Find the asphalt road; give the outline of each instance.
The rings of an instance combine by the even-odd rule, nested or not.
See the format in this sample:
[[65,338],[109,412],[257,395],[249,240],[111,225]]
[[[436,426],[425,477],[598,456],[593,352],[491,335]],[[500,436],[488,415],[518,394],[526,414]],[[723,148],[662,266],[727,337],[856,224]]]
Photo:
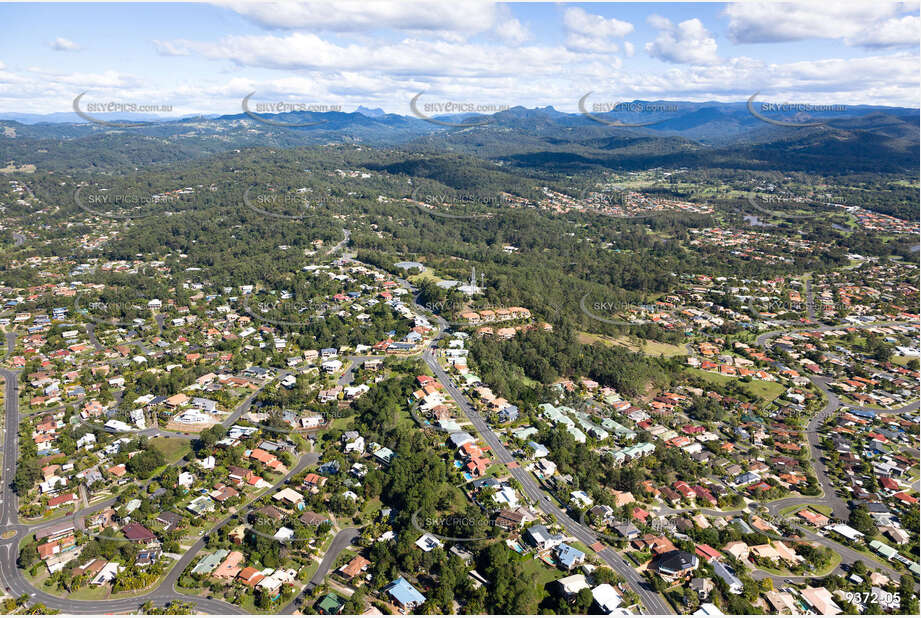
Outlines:
[[821,390],[826,397],[827,401],[823,409],[813,416],[808,423],[806,429],[806,438],[809,445],[814,472],[824,495],[823,502],[832,508],[834,518],[845,521],[849,518],[850,510],[845,502],[837,493],[831,480],[828,475],[822,452],[819,447],[820,441],[819,429],[828,417],[837,411],[841,404],[840,399],[826,386],[830,379],[817,376],[810,376],[810,380]]
[[280,614],[292,614],[299,609],[306,597],[318,586],[323,582],[326,576],[333,567],[340,554],[358,538],[361,532],[356,528],[346,528],[337,533],[323,557],[316,572],[302,591],[290,602],[277,613]]
[[[826,396],[826,405],[811,418],[806,428],[806,436],[816,477],[823,491],[824,496],[820,498],[785,499],[791,504],[817,504],[831,507],[834,518],[846,522],[851,512],[846,502],[838,495],[828,474],[819,445],[821,440],[819,429],[830,416],[843,406],[839,397],[829,389],[828,385],[834,378],[823,376],[813,375],[808,378]],[[769,341],[778,335],[799,332],[820,332],[850,327],[861,328],[905,324],[911,324],[910,322],[894,321],[860,325],[847,324],[798,329],[786,331],[774,331],[757,336],[756,344],[762,347],[767,347]],[[899,408],[896,412],[908,411],[918,406],[918,401]],[[850,406],[846,406],[853,409],[861,409]]]
[[326,255],[330,255],[339,251],[345,247],[348,243],[350,239],[350,231],[346,229],[341,229],[344,235],[344,239],[334,246],[329,249],[326,253]]
[[6,369],[0,369],[5,384],[4,403],[6,417],[4,426],[2,492],[0,492],[0,522],[3,522],[5,527],[18,523],[18,513],[16,497],[12,487],[12,482],[15,476],[18,454],[18,433],[19,419],[18,384],[19,372]]
[[[897,579],[901,577],[899,573],[883,560],[860,553],[831,539],[816,533],[810,529],[798,524],[794,524],[801,537],[813,541],[838,553],[842,557],[841,564],[831,572],[843,573],[841,565],[850,565],[859,560],[865,563],[872,563],[871,567]],[[714,517],[731,517],[740,516],[749,521],[750,512],[744,509],[734,510],[718,510],[710,509],[660,507],[655,513],[660,514],[699,513]],[[782,499],[762,504],[767,510],[770,516],[779,517],[779,512],[788,506],[804,504],[826,504],[822,499],[803,496]],[[770,577],[778,586],[784,580],[789,579],[800,582],[816,578],[812,576],[776,576],[760,570],[752,565],[754,579],[763,579]],[[791,538],[768,534],[773,538],[780,540],[797,540]],[[765,517],[770,521],[771,517]]]
[[[29,526],[19,522],[16,496],[12,489],[12,481],[15,475],[18,456],[17,433],[19,423],[18,372],[0,368],[5,384],[4,398],[6,417],[3,456],[2,504],[0,508],[0,517],[5,532],[12,531],[16,533],[12,538],[0,540],[0,583],[5,591],[15,596],[28,595],[31,603],[43,603],[46,607],[53,608],[72,614],[89,614],[131,612],[136,611],[149,600],[156,605],[165,605],[174,600],[195,602],[197,610],[215,614],[239,614],[246,613],[242,609],[225,602],[178,594],[173,589],[174,580],[167,586],[170,577],[178,578],[180,571],[176,571],[176,565],[163,583],[154,590],[141,596],[103,602],[93,601],[78,601],[54,596],[34,587],[26,580],[16,564],[20,541],[33,529],[49,525],[49,520]],[[105,504],[98,504],[81,512],[99,510]]]
[[[796,526],[800,536],[832,550],[841,556],[841,564],[831,572],[843,574],[842,565],[851,565],[860,560],[865,564],[870,563],[869,568],[883,573],[895,581],[899,581],[902,574],[884,561],[875,558],[871,558],[846,546],[824,536],[819,535],[812,531],[801,526]],[[806,582],[817,577],[810,575],[797,576],[793,575],[778,576],[764,571],[752,565],[752,578],[758,580],[769,578],[773,581],[776,589],[785,585],[785,580],[791,580],[798,583]],[[768,535],[773,538],[786,541],[795,539],[773,535]]]
[[805,278],[805,282],[806,300],[807,316],[810,321],[815,321],[814,296],[811,281],[811,274]]
[[[14,537],[0,540],[0,583],[5,591],[14,596],[28,595],[31,603],[40,603],[68,614],[90,614],[135,612],[148,601],[161,607],[175,600],[194,603],[196,611],[211,614],[246,614],[242,608],[219,600],[181,594],[174,587],[180,575],[205,545],[204,537],[193,544],[171,568],[155,589],[141,595],[117,600],[95,601],[80,601],[54,596],[32,586],[26,579],[16,564],[20,541],[34,529],[46,526],[59,518],[29,525],[19,522],[16,496],[10,484],[15,476],[18,454],[17,438],[19,422],[18,371],[0,369],[5,382],[5,431],[3,443],[3,481],[1,489],[0,519],[4,532],[16,532]],[[302,456],[297,465],[265,492],[271,492],[318,459],[317,453],[307,453]],[[114,504],[117,499],[113,498],[78,511],[74,516],[76,519]],[[233,415],[223,422],[230,423],[247,410],[258,390],[238,406]],[[246,510],[242,509],[239,513],[226,517],[213,528],[218,528],[236,517],[244,517]],[[7,333],[7,345],[11,351],[15,345],[15,333]]]
[[[423,359],[485,441],[498,461],[506,464],[515,462],[514,458],[479,413],[474,410],[465,396],[454,386],[453,382],[438,363],[431,348],[423,353]],[[525,495],[538,506],[541,511],[551,515],[566,529],[567,533],[588,546],[600,541],[591,529],[573,520],[567,513],[548,498],[540,488],[532,475],[521,467],[510,468],[511,475],[519,482]],[[646,611],[652,614],[662,615],[675,613],[670,606],[655,590],[652,585],[645,580],[612,549],[606,548],[597,554],[616,572],[623,576],[629,585],[638,595]]]
[[756,346],[765,347],[768,340],[780,335],[785,334],[808,332],[823,332],[833,330],[838,330],[848,328],[854,328],[861,329],[882,326],[911,325],[914,323],[907,321],[887,321],[885,322],[879,322],[863,324],[852,324],[848,323],[842,324],[799,328],[787,330],[776,330],[760,334],[756,339]]
[[220,423],[225,426],[229,426],[236,422],[242,415],[248,411],[255,399],[263,389],[277,380],[279,382],[292,372],[284,370],[279,372],[276,378],[267,381],[239,404],[237,406],[232,413]]
[[[18,372],[0,368],[5,381],[5,400],[6,422],[3,444],[3,483],[0,489],[0,518],[5,530],[17,532],[13,538],[0,541],[0,584],[14,596],[29,595],[32,601],[73,614],[136,612],[146,601],[162,606],[174,600],[194,603],[197,611],[215,614],[244,614],[243,609],[222,601],[180,594],[174,588],[179,576],[205,545],[204,537],[193,544],[173,566],[157,588],[143,595],[119,600],[95,601],[77,601],[50,595],[30,585],[16,565],[19,541],[34,528],[48,525],[49,521],[31,525],[19,523],[16,498],[11,486],[18,458],[17,433],[19,423]],[[774,514],[783,507],[779,503],[791,500],[800,503],[829,504],[836,518],[846,519],[848,512],[847,505],[837,496],[821,462],[817,430],[823,421],[840,406],[840,400],[827,389],[827,378],[812,376],[813,381],[827,397],[828,403],[809,423],[807,433],[818,479],[825,492],[824,499],[792,498],[776,502],[768,509]],[[501,463],[514,463],[514,458],[498,437],[441,368],[434,356],[433,347],[423,353],[424,360],[482,437]],[[509,468],[512,475],[520,484],[525,495],[544,512],[551,515],[574,537],[586,545],[597,544],[598,538],[591,529],[575,521],[542,491],[533,477],[521,467]],[[673,614],[671,607],[619,554],[607,547],[597,554],[623,577],[639,596],[647,612],[655,614]],[[305,592],[321,583],[342,551],[358,536],[358,529],[348,528],[337,534]],[[800,527],[803,535],[837,551],[845,563],[868,559],[865,555]],[[272,491],[317,459],[317,454],[309,453],[303,456],[295,467],[267,491]],[[243,401],[222,423],[228,426],[246,412],[260,391],[256,391]],[[844,327],[840,325],[765,333],[757,338],[758,345],[764,346],[768,339],[781,333],[831,330]],[[292,613],[303,600],[303,592],[279,613]],[[15,348],[16,334],[10,331],[6,336],[7,350],[10,355]],[[75,517],[104,508],[112,499],[77,512]],[[214,529],[245,515],[245,509],[218,522]],[[897,578],[897,571],[879,561],[879,569]],[[756,575],[770,576],[779,586],[782,580],[799,578],[774,576],[758,571]],[[340,250],[349,241],[349,233],[344,229],[345,239],[328,253]],[[861,328],[879,325],[904,324],[908,322],[889,322],[855,326]],[[446,322],[436,317],[443,333]],[[917,406],[917,402],[903,407],[906,411]],[[279,380],[290,372],[280,372]],[[807,282],[807,296],[812,294]],[[351,374],[354,364],[346,373]]]
[[[514,458],[485,420],[475,411],[467,398],[456,386],[437,361],[434,352],[436,343],[443,337],[449,323],[438,315],[434,315],[434,320],[438,325],[439,333],[422,355],[423,359],[485,441],[499,461],[506,464],[515,462]],[[553,516],[566,530],[569,534],[589,546],[599,542],[599,538],[591,529],[572,519],[567,513],[548,498],[540,488],[532,475],[522,468],[510,468],[510,473],[519,483],[525,495],[537,505],[540,510]],[[615,571],[619,573],[638,596],[647,613],[659,615],[674,615],[674,611],[660,594],[612,549],[606,548],[597,554]],[[396,277],[397,282],[412,292],[416,290],[409,281]],[[418,303],[418,294],[415,294],[413,302],[417,309],[427,314],[432,313]]]
[[85,329],[90,342],[93,346],[96,352],[101,352],[104,348],[101,343],[98,339],[95,333],[95,323],[91,322],[87,322],[85,325]]

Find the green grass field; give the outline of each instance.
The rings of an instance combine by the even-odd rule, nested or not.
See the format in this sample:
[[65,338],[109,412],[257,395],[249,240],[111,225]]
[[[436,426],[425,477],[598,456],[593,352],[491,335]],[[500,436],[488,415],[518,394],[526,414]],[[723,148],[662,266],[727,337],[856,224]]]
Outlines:
[[747,383],[742,383],[739,378],[693,368],[689,368],[684,371],[690,374],[701,378],[714,384],[724,385],[734,381],[739,382],[742,389],[752,396],[760,399],[765,403],[769,403],[784,393],[786,389],[782,384],[760,380],[753,380]]
[[191,451],[191,441],[182,438],[156,437],[150,440],[150,444],[162,452],[167,462],[171,464],[176,463]]
[[639,346],[635,341],[625,336],[614,338],[604,336],[591,333],[580,332],[578,335],[578,342],[585,344],[591,344],[595,342],[600,342],[610,346],[615,345],[625,347],[634,352],[640,351],[644,354],[650,356],[663,356],[668,357],[686,355],[688,351],[682,346],[669,344],[651,340],[642,340]]
[[559,569],[550,567],[538,559],[533,557],[525,559],[523,566],[522,574],[525,579],[532,581],[537,592],[542,596],[545,585],[560,578],[566,577],[569,573]]
[[817,505],[807,504],[802,504],[795,505],[782,509],[778,514],[783,517],[791,515],[804,509],[809,509],[830,517],[832,512],[832,508],[824,505]]

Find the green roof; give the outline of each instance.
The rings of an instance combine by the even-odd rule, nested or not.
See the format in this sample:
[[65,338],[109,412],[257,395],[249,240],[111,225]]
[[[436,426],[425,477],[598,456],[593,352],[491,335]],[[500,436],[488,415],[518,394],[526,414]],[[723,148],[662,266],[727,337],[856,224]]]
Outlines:
[[193,569],[191,573],[198,574],[209,574],[214,570],[229,553],[229,551],[225,549],[220,549],[202,558]]
[[317,604],[317,608],[326,614],[334,614],[340,611],[345,602],[334,592],[330,592],[320,599]]
[[879,541],[874,540],[869,543],[870,547],[876,551],[881,555],[889,559],[890,559],[899,553],[893,548]]

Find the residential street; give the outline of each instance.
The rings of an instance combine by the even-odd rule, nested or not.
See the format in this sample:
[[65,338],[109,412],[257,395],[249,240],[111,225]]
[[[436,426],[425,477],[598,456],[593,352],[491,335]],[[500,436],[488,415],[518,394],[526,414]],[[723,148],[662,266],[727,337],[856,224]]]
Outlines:
[[[28,594],[35,601],[68,613],[81,614],[99,613],[100,602],[77,601],[50,595],[30,585],[16,566],[19,541],[35,529],[67,516],[30,524],[19,522],[16,497],[10,484],[16,473],[17,452],[17,429],[19,425],[18,372],[2,368],[0,372],[5,381],[5,409],[6,429],[3,441],[3,468],[4,480],[0,497],[0,522],[15,535],[0,542],[0,581],[6,590],[15,595]],[[791,497],[766,504],[768,512],[776,516],[783,508],[797,504],[813,504],[831,506],[835,518],[845,521],[849,513],[847,503],[837,495],[821,461],[819,429],[827,417],[841,406],[838,396],[828,389],[829,378],[810,376],[811,381],[825,394],[828,403],[810,421],[807,427],[807,437],[817,477],[824,493],[821,498]],[[195,603],[199,611],[224,614],[245,613],[242,609],[221,601],[179,594],[174,589],[179,576],[205,545],[204,537],[195,542],[172,567],[156,589],[134,597],[103,602],[105,610],[112,613],[135,611],[148,600],[160,606],[176,600]],[[421,356],[487,444],[498,461],[507,464],[515,463],[514,457],[441,367],[435,356],[435,344],[443,337],[447,323],[436,315],[440,333]],[[509,467],[511,474],[520,484],[525,495],[543,511],[560,523],[570,535],[589,546],[596,546],[598,535],[588,527],[574,520],[542,491],[534,477],[520,466]],[[647,613],[672,614],[672,609],[658,593],[613,549],[605,547],[597,554],[623,577],[640,597]],[[307,593],[322,582],[343,550],[360,534],[356,528],[346,528],[335,536],[318,569],[305,589],[279,612],[287,614],[297,609]],[[844,564],[868,560],[867,556],[799,526],[802,535],[836,551]],[[301,457],[297,465],[267,491],[273,491],[294,475],[318,460],[318,454],[308,453]],[[241,402],[222,423],[229,426],[246,412],[258,394],[271,380]],[[366,357],[349,357],[349,366],[338,383],[351,384],[355,370]],[[79,510],[72,516],[76,520],[115,503],[113,498]],[[770,577],[778,587],[787,579],[798,581],[805,578],[776,576],[756,569],[752,575],[758,579]],[[151,428],[137,433],[145,435],[165,435],[190,439],[189,435]],[[874,568],[896,577],[899,573],[882,561],[873,560]],[[245,509],[221,519],[212,529],[245,516]],[[7,350],[15,350],[16,335],[13,331],[6,333]],[[757,343],[762,346],[781,331],[758,336]],[[919,404],[915,402],[902,407],[899,411],[915,409]],[[281,379],[290,372],[282,370],[275,379]],[[831,330],[841,326],[828,326],[819,330]]]
[[[482,417],[475,411],[467,398],[453,385],[453,381],[440,366],[434,354],[434,346],[443,335],[447,323],[441,317],[435,316],[441,331],[423,355],[423,359],[463,412],[489,447],[497,460],[506,464],[515,462],[515,459]],[[526,496],[536,504],[540,510],[552,516],[561,523],[569,534],[588,546],[599,542],[597,535],[590,529],[575,521],[562,509],[549,499],[539,487],[533,476],[521,467],[510,468],[511,474],[520,484]],[[616,572],[625,578],[631,589],[637,593],[647,613],[656,614],[674,614],[674,611],[661,595],[612,549],[606,548],[597,554]]]
[[340,554],[358,538],[360,533],[359,529],[350,527],[339,531],[335,536],[323,557],[317,570],[303,590],[291,601],[277,613],[280,614],[292,614],[299,609],[307,595],[317,586],[321,584],[334,565]]
[[[139,595],[117,600],[97,601],[78,601],[51,595],[36,588],[27,581],[17,566],[19,541],[35,529],[46,526],[69,515],[29,525],[20,523],[18,518],[17,499],[10,483],[15,476],[17,460],[17,431],[19,420],[18,380],[19,372],[0,368],[5,383],[4,405],[6,425],[4,434],[2,501],[0,505],[0,518],[5,532],[14,531],[16,536],[0,540],[0,585],[12,596],[29,595],[32,601],[72,614],[126,613],[137,611],[147,600],[161,607],[175,600],[194,603],[198,611],[213,614],[246,614],[245,610],[223,601],[181,594],[175,591],[174,587],[180,575],[205,545],[204,536],[191,546],[171,568],[155,589]],[[305,453],[297,465],[265,492],[271,492],[309,465],[316,463],[318,457],[317,453]],[[223,423],[230,424],[246,411],[258,392],[256,391],[236,408]],[[114,498],[80,510],[73,517],[78,518],[116,503]],[[6,334],[8,347],[11,351],[15,344],[15,333],[11,332]],[[229,515],[211,528],[217,529],[238,515]]]

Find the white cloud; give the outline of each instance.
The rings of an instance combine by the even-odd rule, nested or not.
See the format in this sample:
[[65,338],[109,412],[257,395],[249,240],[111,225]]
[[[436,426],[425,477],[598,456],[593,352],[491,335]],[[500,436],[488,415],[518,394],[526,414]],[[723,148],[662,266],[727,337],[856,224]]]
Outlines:
[[[408,115],[408,102],[415,94],[425,91],[421,102],[445,101],[553,107],[574,113],[579,96],[594,90],[593,99],[615,101],[644,99],[743,101],[759,90],[759,100],[918,106],[918,54],[873,52],[856,54],[841,43],[842,57],[822,58],[815,54],[792,56],[803,61],[775,65],[763,59],[772,56],[718,58],[716,41],[700,21],[693,19],[676,24],[664,17],[651,16],[648,21],[657,30],[655,38],[644,47],[650,54],[671,64],[654,70],[638,70],[629,59],[637,50],[623,37],[633,31],[633,24],[592,14],[580,9],[565,8],[560,26],[566,43],[537,40],[506,7],[499,6],[489,20],[429,19],[430,31],[417,29],[383,35],[367,32],[331,33],[334,18],[320,16],[328,31],[280,27],[251,34],[199,40],[155,40],[155,70],[143,78],[105,70],[108,64],[90,65],[83,74],[69,74],[55,69],[10,69],[0,63],[0,109],[39,112],[68,110],[75,94],[88,90],[85,102],[105,100],[171,104],[177,113],[240,113],[240,98],[254,91],[253,101],[284,101],[339,105],[349,112],[360,104]],[[851,34],[848,43],[869,48],[893,45],[907,38],[913,22],[895,14]],[[186,62],[174,56],[216,61],[210,69],[184,74]],[[389,7],[389,23],[395,23],[402,9]],[[622,56],[609,53],[618,47]]]
[[181,46],[168,41],[163,41],[155,39],[153,41],[155,49],[158,54],[165,56],[187,56],[191,54],[189,50]]
[[510,18],[499,23],[495,28],[495,32],[500,39],[514,45],[519,45],[532,39],[533,36],[526,26],[523,25],[518,19]]
[[633,31],[635,26],[631,23],[588,13],[580,8],[568,8],[564,14],[563,24],[567,35],[566,46],[570,50],[594,53],[618,52],[619,48],[618,43],[610,39],[615,38],[622,38]]
[[486,31],[494,25],[496,17],[495,4],[488,0],[466,0],[462,2],[432,2],[428,0],[402,0],[398,2],[358,0],[339,0],[332,2],[325,0],[304,0],[266,3],[249,0],[216,0],[216,4],[230,9],[264,27],[279,29],[300,29],[316,31],[358,32],[385,29],[436,31],[457,31],[471,34]]
[[651,56],[667,62],[679,64],[710,65],[720,62],[717,52],[717,45],[715,40],[700,20],[696,18],[684,21],[676,25],[666,18],[656,15],[651,15],[647,21],[660,31],[654,41],[646,44],[645,49]]
[[652,14],[647,17],[647,22],[655,28],[660,30],[664,29],[668,29],[672,27],[672,22],[668,18],[661,16],[657,14]]
[[914,15],[900,18],[894,18],[869,26],[862,32],[846,40],[848,44],[871,48],[904,47],[917,47],[919,43],[919,30],[921,30],[921,17]]
[[57,51],[64,51],[68,52],[73,51],[78,51],[80,48],[80,46],[68,39],[61,37],[57,37],[50,45],[51,48]]
[[[259,78],[238,69],[231,75],[216,72],[203,78],[168,79],[155,82],[146,77],[103,72],[74,75],[48,70],[0,70],[0,110],[38,113],[68,110],[75,95],[88,89],[84,102],[116,101],[173,105],[176,114],[211,113],[240,114],[242,96],[255,91],[252,103],[285,101],[338,105],[350,112],[361,104],[408,116],[408,100],[425,89],[421,102],[449,101],[534,106],[552,105],[564,111],[577,112],[576,103],[583,93],[594,90],[591,101],[619,101],[641,99],[743,101],[759,90],[759,101],[899,105],[917,107],[918,58],[909,53],[883,54],[860,58],[836,58],[773,65],[754,58],[730,58],[716,66],[672,65],[663,71],[636,71],[600,56],[571,54],[560,64],[528,68],[529,62],[511,59],[514,48],[501,48],[514,63],[507,72],[484,79],[479,75],[413,75],[401,71],[325,70],[302,73],[279,73],[277,78]],[[618,86],[614,93],[605,90],[611,83]]]
[[240,66],[291,70],[360,71],[381,72],[410,76],[468,76],[489,77],[529,75],[551,75],[567,64],[581,60],[584,56],[559,47],[486,45],[451,41],[410,38],[387,44],[364,43],[336,44],[312,33],[294,32],[283,36],[265,35],[224,37],[217,42],[201,42],[182,40],[155,43],[159,52],[174,55],[199,54],[210,59],[231,61]]
[[571,33],[566,39],[565,46],[572,51],[591,53],[618,53],[621,47],[615,42],[575,33]]
[[64,85],[70,88],[75,96],[81,91],[114,90],[122,90],[137,89],[142,86],[143,80],[136,76],[109,70],[99,73],[78,72],[70,73],[65,73],[33,67],[29,69],[30,72],[57,85]]
[[897,18],[901,13],[918,11],[912,5],[886,2],[856,2],[811,4],[781,4],[766,2],[740,2],[727,5],[725,13],[729,18],[729,36],[735,43],[769,43],[816,39],[842,39],[851,44],[869,47],[879,47],[918,44],[918,16]]

